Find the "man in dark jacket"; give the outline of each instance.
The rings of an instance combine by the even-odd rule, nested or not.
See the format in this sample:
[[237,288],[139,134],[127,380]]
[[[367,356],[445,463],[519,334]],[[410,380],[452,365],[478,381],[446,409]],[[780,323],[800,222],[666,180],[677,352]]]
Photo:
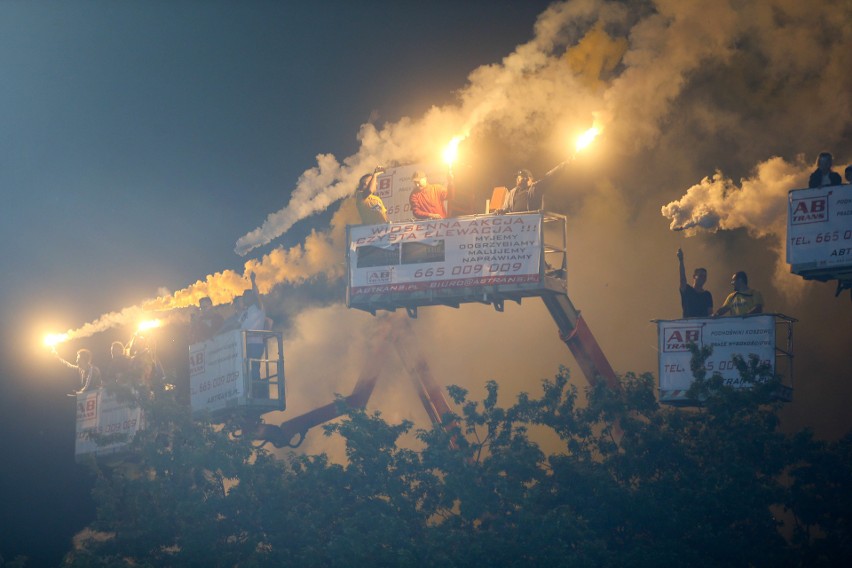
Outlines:
[[516,178],[516,185],[507,193],[502,206],[499,211],[501,213],[507,213],[531,211],[543,210],[543,199],[547,186],[550,180],[549,174],[543,180],[535,181],[529,169],[522,169],[518,171]]
[[687,282],[683,257],[683,251],[679,247],[677,254],[679,266],[680,290],[683,318],[696,317],[710,317],[713,313],[713,301],[711,293],[703,288],[707,278],[707,272],[705,268],[696,268],[693,273],[693,285],[690,286]]
[[839,174],[831,170],[833,159],[832,153],[827,152],[823,152],[819,154],[817,161],[817,169],[811,175],[809,179],[809,188],[817,188],[827,186],[841,185],[842,181]]

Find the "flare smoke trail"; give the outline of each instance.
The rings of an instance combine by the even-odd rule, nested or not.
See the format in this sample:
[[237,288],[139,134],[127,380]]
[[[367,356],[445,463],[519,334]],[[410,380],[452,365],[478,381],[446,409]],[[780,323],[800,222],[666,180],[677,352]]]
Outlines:
[[808,176],[813,167],[803,162],[802,156],[794,163],[790,163],[779,157],[774,157],[758,165],[753,176],[742,180],[738,185],[718,171],[711,177],[706,177],[688,189],[683,197],[660,208],[662,215],[671,220],[670,229],[674,231],[684,231],[687,236],[692,236],[701,231],[712,232],[745,228],[754,238],[771,237],[776,242],[772,247],[777,254],[775,269],[775,282],[780,284],[780,290],[793,299],[804,288],[804,280],[790,273],[785,261],[784,252],[786,229],[787,195],[791,189],[807,187]]
[[660,208],[662,215],[671,220],[670,229],[674,231],[684,231],[687,236],[692,236],[703,230],[711,232],[744,228],[754,237],[770,237],[775,240],[771,248],[776,254],[774,281],[777,287],[789,298],[798,298],[804,287],[804,281],[789,272],[784,256],[787,192],[792,188],[807,186],[808,166],[802,163],[791,164],[777,157],[759,164],[753,177],[741,180],[739,187],[731,180],[718,171],[711,177],[705,177],[700,183],[690,187],[682,198]]
[[233,270],[227,270],[210,275],[181,290],[146,301],[137,306],[127,307],[119,311],[106,314],[80,328],[68,331],[67,340],[87,337],[114,327],[134,324],[154,312],[171,323],[182,317],[178,309],[196,305],[202,297],[209,296],[215,305],[226,304],[251,287],[249,277],[250,272],[256,272],[258,289],[262,293],[267,293],[277,285],[286,283],[297,284],[321,274],[332,280],[340,278],[344,271],[342,251],[345,247],[346,225],[356,222],[357,214],[353,203],[347,203],[336,212],[327,231],[313,231],[304,242],[289,249],[278,248],[259,259],[252,259],[245,262],[242,274]]
[[741,180],[739,187],[735,182],[718,171],[711,177],[706,177],[688,189],[683,197],[660,208],[662,215],[671,220],[670,229],[674,231],[684,230],[689,235],[694,235],[700,230],[712,231],[745,228],[755,237],[783,234],[786,217],[787,194],[790,189],[807,187],[807,178],[811,168],[801,160],[797,163],[789,163],[779,157],[774,157],[758,165],[753,177]]

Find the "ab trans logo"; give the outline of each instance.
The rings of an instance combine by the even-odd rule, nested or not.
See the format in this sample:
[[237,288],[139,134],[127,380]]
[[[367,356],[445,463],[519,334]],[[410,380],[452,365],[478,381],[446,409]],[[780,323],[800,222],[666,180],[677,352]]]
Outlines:
[[86,396],[86,398],[81,401],[78,400],[77,407],[77,421],[86,420],[90,420],[97,417],[97,397],[96,393],[91,393],[91,396]]
[[791,224],[795,225],[824,222],[828,221],[829,217],[828,199],[826,195],[812,198],[792,199],[790,204],[791,210]]
[[193,376],[205,373],[205,352],[204,350],[193,353],[190,354],[190,375]]
[[391,282],[391,270],[381,270],[379,271],[370,271],[367,276],[368,284],[372,285],[377,284],[385,284]]
[[393,179],[392,175],[386,175],[380,176],[377,180],[377,185],[376,194],[383,199],[389,199],[393,194]]
[[675,327],[663,327],[663,352],[685,352],[689,351],[688,345],[693,343],[700,347],[702,346],[702,326],[692,326],[690,327],[679,326]]

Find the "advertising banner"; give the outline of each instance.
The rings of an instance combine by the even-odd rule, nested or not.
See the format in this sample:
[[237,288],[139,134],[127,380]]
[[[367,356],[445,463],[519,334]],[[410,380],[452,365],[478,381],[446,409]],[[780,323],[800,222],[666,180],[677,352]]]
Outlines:
[[242,330],[233,330],[217,336],[207,341],[190,346],[190,397],[192,412],[198,412],[207,409],[211,411],[236,405],[241,398],[245,396],[243,363],[244,359]]
[[[105,455],[116,452],[130,443],[137,432],[144,427],[141,408],[125,402],[117,402],[114,395],[107,393],[105,389],[77,394],[75,457],[79,458],[88,454]],[[119,434],[124,435],[121,440],[99,445],[91,434],[108,435]]]
[[710,345],[714,351],[705,364],[709,376],[715,372],[721,374],[726,384],[735,387],[743,386],[738,372],[732,360],[733,355],[739,355],[747,359],[752,354],[757,355],[761,362],[769,363],[774,373],[775,365],[775,315],[768,314],[752,316],[711,318],[697,318],[678,320],[658,321],[660,401],[686,400],[686,392],[694,380],[690,367],[691,355],[688,345],[693,342],[699,347]]
[[852,185],[846,185],[809,189],[793,190],[789,192],[788,201],[787,244],[787,260],[795,273],[828,269],[835,267],[852,266]]
[[542,214],[500,215],[350,227],[349,274],[350,300],[357,301],[358,296],[387,294],[539,282],[542,247],[541,231]]
[[388,169],[377,177],[376,193],[382,200],[387,210],[388,217],[391,223],[411,221],[414,217],[410,209],[409,196],[414,186],[412,179],[413,174],[417,171],[425,172],[429,183],[447,186],[447,170],[446,166],[441,167],[427,164],[413,164]]

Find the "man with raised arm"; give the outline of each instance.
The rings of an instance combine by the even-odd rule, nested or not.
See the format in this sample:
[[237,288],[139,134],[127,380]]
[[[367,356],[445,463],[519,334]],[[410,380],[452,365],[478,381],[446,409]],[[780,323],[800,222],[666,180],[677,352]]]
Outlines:
[[191,315],[190,330],[190,343],[195,344],[210,339],[218,334],[221,330],[224,324],[224,317],[213,310],[213,303],[210,297],[205,296],[199,300],[199,309]]
[[371,174],[366,174],[360,178],[358,187],[355,194],[356,202],[356,206],[363,224],[370,225],[389,223],[387,214],[387,210],[381,198],[376,193],[377,175],[385,170],[378,165]]
[[77,351],[76,364],[71,363],[65,360],[59,355],[54,348],[52,352],[62,364],[69,368],[74,369],[79,374],[80,380],[80,389],[68,394],[71,396],[98,389],[102,386],[100,370],[92,362],[92,353],[87,349],[81,349]]
[[677,251],[677,256],[679,263],[680,292],[683,318],[698,317],[710,317],[713,313],[713,301],[711,293],[703,288],[707,278],[707,272],[705,268],[696,268],[693,272],[693,284],[689,285],[687,282],[683,257],[683,251],[679,248]]

